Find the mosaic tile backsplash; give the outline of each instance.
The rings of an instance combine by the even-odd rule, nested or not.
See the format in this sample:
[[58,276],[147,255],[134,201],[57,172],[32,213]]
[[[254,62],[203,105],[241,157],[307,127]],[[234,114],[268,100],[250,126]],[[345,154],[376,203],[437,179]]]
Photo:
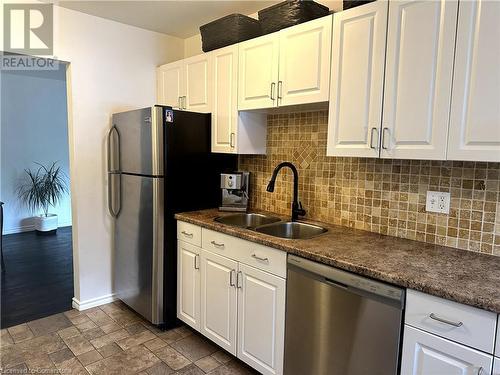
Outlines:
[[[239,168],[251,172],[251,208],[286,214],[290,213],[293,185],[292,173],[287,169],[282,169],[277,180],[274,193],[266,193],[266,187],[275,166],[282,161],[290,161],[297,167],[299,174],[299,198],[307,212],[306,218],[357,228],[383,234],[492,254],[500,256],[500,163],[406,160],[391,160],[360,158],[326,157],[328,111],[268,115],[267,155],[240,155]],[[427,190],[451,192],[451,206],[449,215],[425,212],[426,194]]]

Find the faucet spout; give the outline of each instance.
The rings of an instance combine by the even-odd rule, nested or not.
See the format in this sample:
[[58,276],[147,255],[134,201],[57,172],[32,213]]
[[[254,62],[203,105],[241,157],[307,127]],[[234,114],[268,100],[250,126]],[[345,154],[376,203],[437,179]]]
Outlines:
[[275,184],[276,179],[278,174],[282,168],[287,167],[291,169],[293,174],[293,193],[292,212],[292,216],[291,220],[296,221],[299,215],[303,217],[306,213],[301,204],[298,200],[298,173],[296,167],[292,163],[288,162],[283,162],[278,164],[274,170],[271,178],[267,186],[266,190],[269,192],[274,192]]

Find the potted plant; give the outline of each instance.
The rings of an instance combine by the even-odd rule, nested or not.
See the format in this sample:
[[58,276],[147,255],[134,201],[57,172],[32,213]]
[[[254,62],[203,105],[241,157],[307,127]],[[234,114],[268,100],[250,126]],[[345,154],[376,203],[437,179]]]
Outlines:
[[49,167],[35,162],[39,167],[35,170],[25,169],[25,178],[18,187],[17,194],[22,203],[33,213],[44,212],[34,217],[34,226],[37,234],[55,234],[58,227],[58,218],[56,214],[49,214],[49,206],[55,207],[60,202],[62,198],[68,191],[66,180],[66,176],[55,161]]

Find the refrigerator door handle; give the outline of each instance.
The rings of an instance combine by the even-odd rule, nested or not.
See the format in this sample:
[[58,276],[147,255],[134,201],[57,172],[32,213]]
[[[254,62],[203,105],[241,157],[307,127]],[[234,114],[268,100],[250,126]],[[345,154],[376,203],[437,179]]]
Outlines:
[[153,269],[152,280],[152,322],[155,324],[160,324],[163,316],[163,294],[164,266],[164,183],[162,178],[155,178],[153,184],[153,254],[152,265]]
[[[117,172],[108,172],[108,209],[110,214],[113,218],[117,218],[121,211],[122,204],[121,203],[121,173]],[[114,209],[113,204],[115,200],[115,193],[117,194],[118,209],[115,213]],[[116,176],[118,176],[118,187],[117,189],[112,179]]]
[[[119,172],[121,168],[120,167],[120,134],[116,125],[113,125],[108,132],[107,141],[108,161],[107,159],[108,168],[108,172],[113,173]],[[115,133],[117,141],[116,144],[116,154],[117,168],[114,167],[113,162],[116,160],[113,160],[115,155],[111,146],[111,141],[113,133]]]
[[[109,212],[113,218],[117,218],[121,210],[121,186],[120,163],[120,134],[115,124],[110,129],[108,133],[107,140],[107,149],[108,178],[108,208]],[[113,133],[117,134],[116,135],[116,159],[111,145],[111,141]],[[113,205],[114,201],[114,194],[116,191],[118,194],[118,211],[115,213]],[[119,176],[118,189],[115,188],[113,181],[113,177],[117,175]],[[114,167],[113,162],[117,159],[117,168]]]
[[110,214],[113,218],[116,218],[117,216],[113,209],[112,198],[113,200],[112,187],[112,180],[111,180],[114,175],[115,174],[109,173],[108,174],[108,210]]

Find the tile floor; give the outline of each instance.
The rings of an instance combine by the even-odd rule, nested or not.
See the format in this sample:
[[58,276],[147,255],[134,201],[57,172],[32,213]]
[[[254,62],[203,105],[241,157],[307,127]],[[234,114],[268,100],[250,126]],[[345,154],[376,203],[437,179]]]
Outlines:
[[182,374],[187,375],[202,375],[206,373],[214,375],[249,375],[257,373],[238,360],[186,326],[167,331],[161,331],[144,320],[120,302],[114,302],[106,305],[83,311],[72,310],[1,330],[0,353],[1,364],[0,373],[20,374],[27,373],[61,374],[74,375],[87,374],[124,375],[129,374],[152,375]]

